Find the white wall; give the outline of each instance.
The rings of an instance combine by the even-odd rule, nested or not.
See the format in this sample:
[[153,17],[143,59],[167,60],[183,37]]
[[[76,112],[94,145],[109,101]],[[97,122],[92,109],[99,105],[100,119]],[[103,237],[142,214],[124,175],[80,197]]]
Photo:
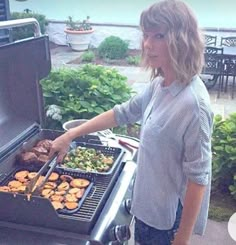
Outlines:
[[[129,42],[129,48],[132,49],[140,49],[141,39],[142,35],[138,27],[110,26],[96,26],[98,25],[92,27],[96,30],[93,33],[91,43],[94,47],[98,47],[99,44],[107,37],[112,35],[117,36],[118,36],[124,40],[130,41]],[[57,23],[49,22],[49,25],[48,25],[46,30],[49,36],[50,41],[51,41],[59,45],[67,45],[66,39],[66,35],[64,31],[66,24],[64,23]],[[221,45],[220,44],[221,37],[226,36],[235,36],[236,34],[235,32],[225,31],[205,31],[205,33],[212,35],[217,36],[217,45]]]
[[[117,36],[118,36],[124,40],[127,40],[129,43],[129,48],[134,49],[140,49],[141,39],[141,33],[138,28],[139,27],[128,27],[106,26],[93,26],[95,30],[92,36],[91,45],[95,46],[93,47],[98,47],[99,44],[107,37],[112,35]],[[64,32],[66,25],[62,23],[49,23],[49,24],[46,29],[46,31],[49,36],[50,41],[51,41],[59,45],[67,45],[66,39],[66,35]]]

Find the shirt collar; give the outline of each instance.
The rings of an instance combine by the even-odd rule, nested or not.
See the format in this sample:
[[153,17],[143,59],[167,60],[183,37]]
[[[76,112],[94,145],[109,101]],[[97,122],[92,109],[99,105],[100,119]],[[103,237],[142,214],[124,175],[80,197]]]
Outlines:
[[[165,87],[164,85],[163,87],[163,80],[160,85],[161,85],[161,90],[164,91],[169,91],[174,97],[178,95],[188,84],[186,84],[182,82],[175,80],[177,81],[172,82],[171,85]],[[196,76],[196,75],[190,80],[192,81]]]

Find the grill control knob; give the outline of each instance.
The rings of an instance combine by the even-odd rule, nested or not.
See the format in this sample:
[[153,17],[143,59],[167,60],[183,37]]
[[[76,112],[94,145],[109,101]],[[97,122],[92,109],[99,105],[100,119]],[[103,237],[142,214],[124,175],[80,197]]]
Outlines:
[[124,206],[126,210],[128,213],[129,214],[131,214],[131,199],[125,199],[124,202]]
[[113,227],[110,232],[110,240],[112,241],[116,241],[123,244],[123,242],[124,242],[130,239],[131,235],[130,229],[128,225],[117,225]]

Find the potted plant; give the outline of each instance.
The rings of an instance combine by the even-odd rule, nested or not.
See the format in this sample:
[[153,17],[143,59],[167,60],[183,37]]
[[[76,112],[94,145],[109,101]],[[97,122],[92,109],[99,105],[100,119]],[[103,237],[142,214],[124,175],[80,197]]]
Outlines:
[[73,21],[72,17],[70,16],[69,15],[68,20],[66,23],[67,26],[65,30],[64,30],[67,36],[67,41],[70,47],[74,50],[79,51],[83,51],[88,49],[91,40],[91,36],[94,30],[91,26],[90,22],[89,21],[90,17],[88,15],[86,19],[81,22],[77,22]]

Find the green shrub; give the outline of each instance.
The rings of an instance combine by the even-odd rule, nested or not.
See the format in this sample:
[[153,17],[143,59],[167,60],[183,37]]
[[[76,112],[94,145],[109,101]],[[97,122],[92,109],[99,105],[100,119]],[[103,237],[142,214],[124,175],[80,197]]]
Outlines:
[[128,49],[128,43],[120,38],[115,36],[109,36],[111,37],[107,37],[103,42],[102,41],[98,48],[98,54],[101,58],[116,59],[121,59],[125,57],[126,57]]
[[[41,31],[42,34],[46,33],[45,32],[46,25],[48,24],[45,16],[44,15],[32,12],[29,10],[28,10],[24,12],[12,12],[11,15],[11,19],[15,19],[32,18],[36,18],[39,23]],[[12,33],[12,35],[13,41],[22,39],[35,36],[34,35],[34,25],[32,24],[21,27],[13,28]]]
[[84,52],[81,56],[81,61],[84,62],[90,62],[94,61],[95,57],[95,55],[93,51],[88,51]]
[[127,60],[128,64],[132,65],[136,65],[137,67],[138,63],[139,65],[141,61],[141,57],[138,55],[136,56],[131,56],[127,57]]
[[220,115],[215,116],[214,121],[214,125],[212,139],[213,164],[213,180],[212,182],[213,186],[213,190],[219,190],[223,192],[227,192],[230,191],[236,201],[236,140],[236,113],[234,113],[224,120],[222,118]]
[[66,121],[78,118],[85,119],[89,119],[99,114],[112,108],[115,104],[122,103],[131,97],[131,89],[127,84],[127,78],[121,75],[114,69],[109,69],[102,66],[88,64],[76,69],[65,68],[52,71],[49,76],[41,81],[45,103],[45,109],[47,117],[46,120],[46,124],[47,128],[61,129],[62,124]]

